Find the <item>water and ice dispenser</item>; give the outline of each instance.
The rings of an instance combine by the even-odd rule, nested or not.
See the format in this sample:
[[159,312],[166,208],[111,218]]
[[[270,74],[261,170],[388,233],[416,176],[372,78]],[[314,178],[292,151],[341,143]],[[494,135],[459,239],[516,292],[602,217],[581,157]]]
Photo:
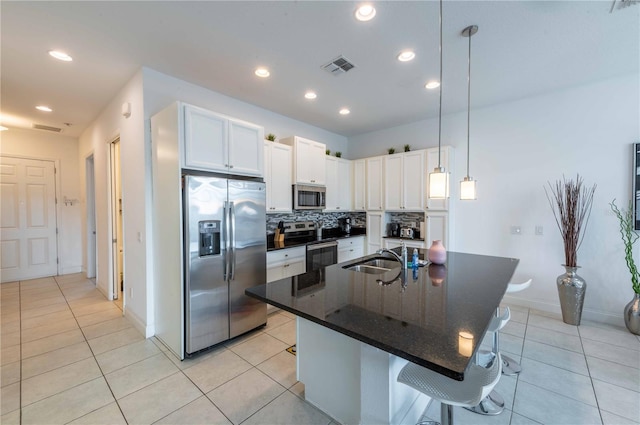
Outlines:
[[221,243],[220,231],[221,229],[221,220],[204,220],[198,222],[199,232],[199,256],[219,255],[221,251],[220,247]]

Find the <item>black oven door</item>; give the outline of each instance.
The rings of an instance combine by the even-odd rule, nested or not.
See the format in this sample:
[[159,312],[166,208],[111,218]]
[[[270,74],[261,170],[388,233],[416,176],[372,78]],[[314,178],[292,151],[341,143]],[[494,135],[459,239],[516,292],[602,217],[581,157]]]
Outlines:
[[306,256],[306,271],[308,272],[320,269],[337,263],[337,257],[338,251],[337,246],[338,246],[336,241],[332,241],[330,242],[322,242],[307,245]]

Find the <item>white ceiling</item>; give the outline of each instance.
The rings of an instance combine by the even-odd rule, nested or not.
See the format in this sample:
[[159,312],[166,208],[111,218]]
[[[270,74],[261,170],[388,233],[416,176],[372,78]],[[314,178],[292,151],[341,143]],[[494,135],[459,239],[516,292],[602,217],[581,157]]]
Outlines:
[[[1,1],[1,99],[2,125],[31,127],[31,122],[63,128],[64,135],[79,136],[141,65],[345,136],[350,136],[437,116],[438,90],[426,91],[425,81],[438,78],[438,1],[400,1],[374,2],[378,15],[368,23],[357,22],[352,16],[358,1],[227,1],[34,2]],[[443,9],[443,113],[466,110],[467,40],[459,34],[467,25],[478,24],[480,32],[472,38],[472,108],[484,106],[640,71],[640,6],[634,5],[609,13],[613,1],[444,1]],[[342,54],[357,66],[347,74],[330,76],[320,66]],[[64,50],[75,58],[71,64],[54,60],[46,53],[53,49]],[[404,48],[416,50],[416,60],[400,64],[394,57]],[[258,65],[268,66],[272,76],[261,80],[252,73]],[[315,90],[319,96],[313,103],[302,98],[307,89]],[[34,109],[39,103],[51,106],[55,112],[44,113]],[[342,117],[337,110],[346,105],[353,113]]]

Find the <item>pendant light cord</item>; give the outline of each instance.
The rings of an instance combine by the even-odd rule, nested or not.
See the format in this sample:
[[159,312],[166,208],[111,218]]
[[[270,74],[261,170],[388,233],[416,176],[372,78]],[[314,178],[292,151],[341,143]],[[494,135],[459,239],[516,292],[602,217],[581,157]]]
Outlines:
[[440,41],[439,45],[440,65],[440,74],[439,79],[440,79],[439,102],[439,110],[438,133],[438,167],[441,172],[441,136],[442,126],[441,122],[442,114],[442,92],[443,84],[442,80],[443,72],[443,61],[442,46],[443,42],[442,29],[442,18],[443,0],[440,0],[439,5],[439,23]]
[[471,28],[469,32],[468,63],[468,102],[467,125],[467,178],[471,177],[470,176],[469,169],[470,152],[470,98],[471,76],[471,41],[472,33]]

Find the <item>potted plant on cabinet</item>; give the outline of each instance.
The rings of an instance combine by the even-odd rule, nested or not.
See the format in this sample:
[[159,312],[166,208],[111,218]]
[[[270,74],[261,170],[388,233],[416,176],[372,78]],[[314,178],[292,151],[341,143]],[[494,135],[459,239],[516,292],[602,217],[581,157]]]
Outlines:
[[276,140],[276,135],[272,133],[270,133],[266,136],[266,140],[271,141],[272,141],[272,142]]
[[395,153],[395,148],[388,148],[387,150],[390,155]]
[[590,216],[596,184],[590,187],[584,186],[583,180],[578,174],[575,180],[564,178],[556,181],[554,186],[548,182],[549,192],[545,186],[545,192],[564,242],[565,265],[566,272],[557,278],[557,284],[563,319],[565,323],[578,326],[580,323],[587,283],[576,272],[578,267],[577,262],[577,252],[584,238],[584,232]]
[[627,210],[621,210],[616,206],[615,199],[609,204],[612,210],[619,220],[620,232],[625,249],[625,260],[631,276],[632,288],[634,292],[634,298],[624,307],[624,318],[627,329],[633,334],[640,335],[640,273],[636,267],[633,255],[633,246],[640,236],[634,229],[634,224],[632,202],[630,201]]
[[342,153],[340,151],[336,151],[338,152],[335,152],[335,157],[340,158],[341,158]]

